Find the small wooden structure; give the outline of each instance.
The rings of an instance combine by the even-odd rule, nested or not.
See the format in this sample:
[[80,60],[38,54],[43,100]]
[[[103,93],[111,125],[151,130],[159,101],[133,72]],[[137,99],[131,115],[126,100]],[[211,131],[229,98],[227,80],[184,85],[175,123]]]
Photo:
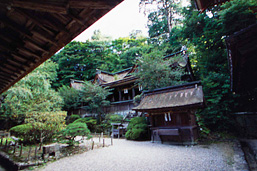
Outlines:
[[193,82],[183,85],[163,88],[150,91],[144,93],[144,97],[139,105],[132,110],[147,113],[149,116],[151,127],[150,125],[152,140],[153,142],[157,140],[163,142],[165,141],[174,143],[193,144],[198,137],[198,127],[196,121],[195,113],[197,108],[204,106],[204,97],[202,87],[199,82]]
[[112,127],[112,137],[115,137],[113,138],[118,137],[116,138],[124,137],[126,132],[126,129],[128,125],[127,123],[111,123]]

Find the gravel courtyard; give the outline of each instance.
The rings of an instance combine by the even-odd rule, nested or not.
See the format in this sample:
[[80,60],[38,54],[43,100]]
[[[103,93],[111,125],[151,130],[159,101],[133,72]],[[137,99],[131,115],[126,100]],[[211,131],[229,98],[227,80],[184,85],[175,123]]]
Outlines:
[[243,167],[246,164],[244,159],[233,150],[234,143],[220,143],[208,145],[187,146],[178,146],[147,142],[139,142],[129,141],[122,139],[115,139],[113,146],[97,149],[73,156],[64,158],[52,163],[46,164],[48,165],[38,170],[53,171],[125,171],[180,171],[221,171],[244,170],[248,170]]

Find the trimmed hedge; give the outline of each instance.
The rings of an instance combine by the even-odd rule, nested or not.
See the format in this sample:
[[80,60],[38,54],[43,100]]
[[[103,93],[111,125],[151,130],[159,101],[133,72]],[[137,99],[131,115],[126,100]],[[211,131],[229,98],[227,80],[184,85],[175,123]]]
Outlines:
[[143,117],[135,117],[137,118],[132,118],[127,128],[127,131],[125,135],[126,139],[131,140],[147,140],[148,138],[148,126],[145,118]]

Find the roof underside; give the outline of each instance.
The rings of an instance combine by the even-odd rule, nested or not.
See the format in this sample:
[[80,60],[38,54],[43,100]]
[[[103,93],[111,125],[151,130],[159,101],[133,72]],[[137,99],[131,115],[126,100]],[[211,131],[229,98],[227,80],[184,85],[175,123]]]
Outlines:
[[257,68],[256,70],[257,62],[257,24],[253,24],[255,25],[252,25],[247,28],[235,33],[227,38],[226,41],[229,62],[230,66],[231,82],[231,87],[232,91],[237,92],[244,92],[252,90],[255,88],[257,88],[257,84],[256,80],[257,76]]
[[5,91],[22,78],[56,53],[60,49],[64,46],[108,12],[121,2],[124,0],[113,0],[109,1],[101,0],[25,0],[1,0],[0,3],[0,79],[0,94]]
[[160,91],[158,91],[151,93],[147,93],[140,103],[137,107],[133,108],[133,110],[140,111],[144,111],[144,112],[157,110],[164,109],[170,110],[172,109],[184,107],[189,106],[196,106],[198,107],[203,105],[204,103],[204,99],[202,87],[202,86],[195,85],[191,85],[186,87],[180,86],[182,87],[170,88],[165,88]]

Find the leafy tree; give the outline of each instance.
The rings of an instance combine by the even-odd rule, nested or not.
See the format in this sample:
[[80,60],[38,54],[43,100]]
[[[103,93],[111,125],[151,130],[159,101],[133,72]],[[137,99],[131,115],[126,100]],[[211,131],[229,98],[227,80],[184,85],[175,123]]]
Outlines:
[[66,124],[68,124],[72,123],[77,120],[81,118],[80,115],[76,115],[74,114],[72,115],[67,117]]
[[79,91],[69,86],[67,86],[63,85],[62,87],[58,89],[58,91],[60,95],[63,99],[64,103],[63,110],[68,111],[68,115],[70,112],[71,111],[75,109],[78,109],[81,105],[81,99]]
[[69,146],[73,146],[76,143],[75,138],[77,136],[81,136],[85,137],[85,135],[88,139],[91,138],[90,131],[87,127],[87,124],[79,122],[75,122],[77,123],[72,123],[67,126],[66,128],[59,132],[59,138],[58,136],[59,141],[63,143],[67,143]]
[[34,111],[41,112],[58,111],[62,108],[63,101],[59,94],[51,88],[50,82],[55,79],[55,70],[56,66],[52,61],[48,61],[37,69],[25,77],[3,94],[4,98],[3,102],[1,106],[1,116],[4,116],[6,123],[10,125],[5,125],[10,128],[14,125],[23,123],[26,114]]
[[82,102],[86,104],[86,106],[84,106],[87,110],[93,113],[97,113],[100,117],[103,113],[102,108],[105,106],[107,106],[111,103],[106,99],[109,94],[110,96],[110,90],[106,88],[103,88],[97,84],[94,84],[90,82],[85,82],[83,87],[81,91],[80,89],[80,94]]
[[[204,92],[207,104],[207,107],[203,110],[199,112],[201,119],[210,129],[215,131],[220,130],[233,130],[231,112],[235,111],[237,104],[235,100],[235,97],[230,90],[229,74],[226,49],[223,37],[241,29],[256,22],[254,15],[249,9],[254,3],[256,6],[256,2],[243,0],[235,0],[226,3],[220,7],[214,7],[208,12],[200,14],[191,7],[184,9],[184,13],[185,21],[180,33],[184,42],[187,44],[191,53],[192,64],[194,64],[194,68],[197,78],[202,80]],[[235,18],[241,18],[236,20]]]
[[135,117],[137,118],[132,118],[127,128],[127,131],[125,135],[126,139],[133,140],[144,140],[148,139],[148,126],[145,118],[143,117]]
[[12,134],[23,139],[23,142],[34,143],[41,142],[39,143],[47,142],[51,141],[54,135],[65,127],[65,120],[64,120],[67,114],[66,112],[32,112],[26,114],[25,124],[19,125],[11,128],[10,130]]
[[96,128],[97,120],[91,117],[84,117],[86,118],[81,118],[74,121],[73,123],[78,123],[78,122],[87,124],[88,128],[91,132],[94,132]]
[[164,87],[181,84],[185,82],[181,80],[181,76],[183,75],[183,68],[178,65],[173,65],[178,61],[181,56],[174,57],[169,59],[165,59],[163,58],[164,54],[163,52],[158,50],[154,50],[154,51],[148,54],[144,54],[142,58],[139,60],[138,65],[138,70],[135,74],[138,78],[138,83],[143,86],[143,89],[147,90],[151,90]]

